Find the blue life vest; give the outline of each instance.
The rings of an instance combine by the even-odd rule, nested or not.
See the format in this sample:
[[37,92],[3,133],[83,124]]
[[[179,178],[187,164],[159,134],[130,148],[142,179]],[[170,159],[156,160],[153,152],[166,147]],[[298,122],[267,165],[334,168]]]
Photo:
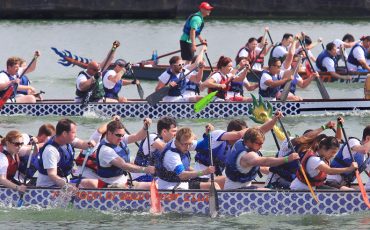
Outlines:
[[[15,78],[10,75],[10,74],[5,71],[0,71],[0,73],[5,73],[8,77],[9,81],[15,80]],[[4,97],[3,96],[9,87],[6,88],[0,91],[0,97]],[[15,97],[15,93],[17,92],[14,92],[12,96],[9,98],[13,98]]]
[[168,182],[178,182],[182,181],[179,177],[174,171],[170,171],[165,168],[164,165],[164,157],[167,151],[171,151],[175,153],[179,154],[182,163],[186,171],[189,169],[191,159],[190,152],[182,153],[177,149],[172,147],[171,146],[173,142],[173,140],[166,144],[166,145],[164,149],[160,155],[160,159],[156,162],[155,169],[156,167],[156,172],[159,178]]
[[129,163],[130,161],[130,154],[129,150],[127,146],[121,142],[120,141],[119,145],[114,145],[110,143],[108,143],[104,140],[102,140],[99,145],[98,149],[97,150],[97,155],[96,157],[98,169],[97,170],[97,174],[101,177],[105,178],[109,178],[123,175],[127,175],[126,171],[120,168],[113,165],[109,167],[105,167],[101,166],[99,159],[100,150],[102,146],[106,146],[112,148],[125,162]]
[[[104,92],[105,92],[104,97],[107,98],[118,99],[118,95],[122,87],[122,81],[121,79],[117,81],[113,88],[110,89],[106,88],[103,84]],[[105,78],[105,74],[108,72],[106,70],[104,73],[103,71],[103,75]]]
[[[341,147],[340,149],[333,159],[330,164],[330,167],[335,168],[341,168],[350,167],[350,166],[352,163],[352,157],[344,159],[343,156],[343,152],[344,148],[347,148],[347,143],[344,143]],[[361,153],[358,152],[353,154],[354,158],[354,159],[357,163],[359,167],[363,164],[365,157],[365,155]],[[347,182],[353,182],[355,178],[355,173],[353,172],[348,172],[350,173],[345,173],[341,174]],[[360,140],[354,137],[350,137],[349,139],[356,139],[360,141]]]
[[168,92],[168,96],[178,96],[182,95],[183,90],[185,90],[186,80],[184,77],[182,80],[179,80],[179,79],[184,73],[185,72],[181,72],[179,78],[168,68],[166,71],[169,75],[170,77],[166,84],[167,85],[171,82],[173,81],[177,83],[177,86],[173,87],[170,87],[169,91]]
[[327,50],[323,50],[325,51],[322,51],[319,55],[316,60],[316,66],[322,71],[328,71],[327,68],[322,65],[324,58],[328,57],[334,61],[334,67],[338,66],[337,65],[337,59],[331,55],[330,54]]
[[353,54],[353,50],[357,47],[361,47],[361,48],[363,51],[365,55],[365,59],[367,55],[367,50],[359,43],[357,43],[357,44],[353,46],[348,56],[348,62],[358,67],[362,66],[361,65],[358,61],[354,56]]
[[[187,19],[183,28],[183,33],[188,34],[186,35],[190,36],[191,25],[190,24],[192,18],[196,16],[202,18],[202,17],[198,11],[197,13],[191,14]],[[199,36],[204,26],[204,21],[202,20],[201,26],[195,30],[195,33],[196,37]]]
[[[136,156],[134,162],[134,164],[140,166],[144,166],[153,165],[153,163],[155,160],[153,159],[155,152],[159,151],[157,149],[154,153],[150,153],[147,155],[144,154],[143,147],[144,142],[149,138],[145,138],[147,139],[142,140],[140,144],[139,143],[139,148]],[[159,138],[162,139],[157,135],[156,139],[155,137],[154,140],[154,141]],[[156,156],[158,155],[157,153]]]
[[230,91],[237,93],[240,93],[241,96],[245,95],[244,94],[243,86],[244,82],[239,82],[231,81],[230,86]]
[[[235,143],[233,148],[230,154],[227,156],[226,161],[226,167],[225,172],[227,177],[231,180],[235,182],[245,183],[246,182],[251,181],[256,178],[258,172],[260,168],[259,166],[255,166],[251,168],[251,170],[247,173],[241,173],[237,168],[237,160],[240,154],[245,151],[247,155],[250,151],[250,149],[249,149],[244,145],[243,140],[240,140]],[[261,155],[260,153],[257,154]]]
[[71,144],[67,144],[67,149],[63,148],[58,144],[54,141],[55,137],[55,136],[51,138],[50,138],[39,151],[38,156],[33,162],[35,166],[41,174],[46,175],[48,176],[47,171],[44,167],[43,162],[43,154],[45,149],[48,145],[52,145],[53,146],[58,150],[60,157],[60,159],[57,165],[57,175],[61,177],[66,177],[71,174],[75,154],[73,146]]
[[199,84],[192,81],[188,80],[185,85],[185,90],[192,91],[193,91],[197,94],[199,95],[200,93]]
[[[283,178],[287,181],[292,182],[296,177],[296,172],[299,168],[299,161],[295,160],[278,166],[271,167],[270,166],[269,171],[278,175]],[[304,153],[299,153],[300,158],[302,159],[304,155]],[[290,151],[286,156],[292,155],[293,151]],[[295,149],[294,152],[297,152],[298,146],[294,146]]]
[[[25,75],[24,75],[20,78],[20,82],[19,85],[28,86],[31,84],[31,83],[27,76]],[[28,94],[27,90],[20,90],[16,92],[19,94],[27,95]]]
[[[268,97],[275,98],[277,93],[278,93],[281,87],[280,86],[276,87],[267,87],[266,91],[261,88],[261,79],[259,82],[259,94],[263,97]],[[274,81],[280,80],[279,75],[276,78],[275,74],[273,77],[268,71],[264,70],[263,69],[261,77],[264,73],[271,75],[273,82]]]
[[[215,173],[217,176],[222,175],[222,171],[223,171],[225,167],[225,163],[227,156],[231,151],[231,145],[226,141],[222,141],[222,144],[214,148],[212,148],[212,153],[214,166],[216,170]],[[209,138],[207,134],[203,134],[203,139],[198,141],[196,148],[195,161],[200,163],[206,166],[210,166],[211,164],[211,159],[209,149],[209,142],[208,138]]]
[[[296,88],[298,81],[299,74],[297,73],[298,74],[294,75],[294,77],[292,81],[291,82],[291,83],[289,91],[290,92],[293,94],[295,94]],[[280,85],[280,89],[284,89],[286,83],[281,86]]]
[[[89,94],[87,93],[91,90],[89,89],[85,91],[82,91],[77,88],[77,85],[76,88],[76,95],[81,98],[84,98]],[[86,80],[88,80],[92,77],[88,75],[85,71],[81,71],[78,75],[78,76],[82,74],[83,75],[88,79]]]

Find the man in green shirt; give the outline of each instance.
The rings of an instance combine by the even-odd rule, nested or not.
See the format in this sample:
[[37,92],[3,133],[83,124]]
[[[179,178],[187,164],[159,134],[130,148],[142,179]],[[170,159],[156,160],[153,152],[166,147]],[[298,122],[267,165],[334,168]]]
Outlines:
[[206,41],[202,38],[200,34],[204,26],[204,17],[209,16],[211,11],[214,8],[210,4],[206,2],[202,2],[199,6],[199,11],[189,16],[186,21],[183,29],[183,33],[180,39],[181,56],[183,60],[184,60],[188,63],[190,63],[193,57],[196,50],[196,43],[195,39],[197,36],[200,42],[206,44]]

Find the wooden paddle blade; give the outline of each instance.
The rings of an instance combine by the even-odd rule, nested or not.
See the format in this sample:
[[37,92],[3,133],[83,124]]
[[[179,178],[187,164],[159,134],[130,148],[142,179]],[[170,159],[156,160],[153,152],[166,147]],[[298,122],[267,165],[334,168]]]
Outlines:
[[156,181],[153,179],[151,183],[150,190],[150,201],[151,205],[150,212],[154,214],[160,214],[162,210],[161,209],[160,197],[159,194],[157,186]]
[[369,209],[370,209],[370,203],[369,199],[367,195],[366,189],[365,189],[360,175],[358,170],[355,171],[357,181],[361,192],[362,196],[363,199],[365,204],[366,204]]
[[213,99],[218,92],[219,91],[215,91],[210,93],[194,104],[194,109],[195,113],[197,113],[201,111],[203,109],[212,101],[213,101]]
[[137,90],[140,97],[140,99],[144,99],[144,92],[142,86],[139,84],[135,85],[137,86]]
[[218,215],[219,208],[218,197],[217,191],[215,187],[214,183],[212,180],[211,185],[209,191],[209,214],[211,218],[216,218]]
[[307,185],[308,185],[310,192],[312,196],[315,200],[317,203],[318,205],[319,201],[317,197],[312,188],[310,181],[309,181],[305,172],[302,165],[299,163],[300,170],[302,174],[303,175]]
[[6,92],[5,92],[3,96],[0,100],[0,109],[2,109],[2,108],[7,101],[13,94],[14,86],[12,85],[10,85]]
[[290,81],[286,82],[286,83],[281,94],[280,99],[283,103],[285,103],[288,95],[290,91],[291,83],[293,81]]
[[318,78],[315,78],[316,83],[322,97],[322,98],[327,100],[331,98],[330,97],[323,83],[322,79]]
[[147,102],[152,106],[154,106],[166,96],[167,96],[170,89],[170,88],[166,86],[146,97]]

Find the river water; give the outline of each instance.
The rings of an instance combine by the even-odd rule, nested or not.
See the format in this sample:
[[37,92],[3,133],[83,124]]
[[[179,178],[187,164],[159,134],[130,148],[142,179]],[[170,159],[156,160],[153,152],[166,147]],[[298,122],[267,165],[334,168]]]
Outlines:
[[[116,53],[116,57],[123,58],[133,63],[150,58],[153,50],[158,50],[159,55],[178,49],[183,21],[179,20],[164,21],[152,20],[107,20],[103,21],[0,21],[0,64],[5,68],[6,59],[11,56],[21,56],[27,60],[31,59],[35,50],[40,50],[41,54],[36,71],[29,75],[35,87],[46,92],[44,99],[64,98],[73,99],[75,89],[75,78],[80,70],[78,67],[67,67],[57,64],[58,57],[51,51],[50,47],[69,50],[78,55],[100,61],[106,56],[114,40],[119,40],[121,44]],[[185,229],[218,228],[295,229],[320,229],[324,227],[328,229],[370,229],[370,217],[369,212],[350,215],[330,216],[261,216],[253,214],[246,214],[240,217],[222,217],[213,221],[205,216],[196,216],[168,214],[158,217],[154,217],[146,213],[106,213],[91,211],[28,208],[14,209],[0,206],[0,219],[1,229],[52,229],[120,229],[124,228],[131,229],[144,228],[165,229],[176,228]],[[304,31],[315,40],[321,36],[325,43],[341,37],[349,31],[358,39],[370,26],[369,21],[294,21],[235,20],[231,21],[207,21],[202,36],[208,40],[209,45],[208,54],[214,65],[221,54],[234,58],[239,48],[245,44],[249,37],[262,35],[264,26],[269,26],[273,41],[277,43],[285,32],[296,33]],[[283,119],[287,129],[293,134],[301,134],[305,129],[318,127],[330,120],[335,120],[338,115],[344,115],[348,135],[361,137],[363,127],[370,124],[370,113],[355,111],[347,114],[330,114],[319,116],[307,116],[287,117]],[[24,132],[35,135],[39,126],[47,121],[56,124],[58,117],[0,116],[0,134],[5,135],[10,129],[18,129]],[[325,84],[332,98],[363,98],[363,84],[330,83]],[[90,114],[84,117],[72,117],[78,123],[78,137],[88,138],[98,124],[107,121],[107,117],[100,117],[95,114]],[[179,120],[179,125],[191,127],[199,138],[203,134],[205,124],[212,123],[216,128],[225,129],[229,119],[219,119]],[[311,84],[308,88],[297,91],[305,98],[321,98],[315,84]],[[269,133],[262,151],[267,155],[274,155],[277,150]],[[135,132],[143,123],[138,119],[123,119],[128,130]],[[137,97],[136,87],[128,86],[123,88],[122,95],[131,98]],[[141,82],[146,95],[153,92],[156,82]],[[159,63],[167,64],[169,58],[162,58]],[[312,52],[317,55],[322,47],[317,47]],[[138,150],[133,144],[130,148],[133,154]],[[249,126],[256,126],[251,120],[246,118]],[[154,132],[156,121],[150,130]],[[325,131],[331,135],[332,131]]]

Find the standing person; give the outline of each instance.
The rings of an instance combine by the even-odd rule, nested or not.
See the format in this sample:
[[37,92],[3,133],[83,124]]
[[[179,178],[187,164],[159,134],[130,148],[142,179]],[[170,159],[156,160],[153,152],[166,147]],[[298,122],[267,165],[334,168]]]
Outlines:
[[23,185],[19,185],[19,183],[13,179],[18,169],[19,165],[19,153],[20,149],[24,143],[23,142],[23,135],[18,131],[14,130],[9,132],[8,132],[4,139],[2,139],[3,150],[0,154],[0,184],[4,185],[5,187],[13,189],[17,191],[24,192],[26,191],[27,187]]
[[122,87],[122,86],[132,84],[139,84],[141,83],[137,80],[128,80],[122,79],[122,77],[126,71],[127,63],[122,59],[117,59],[114,64],[112,69],[103,72],[103,85],[105,93],[104,95],[106,103],[107,102],[127,102],[126,98],[118,95]]
[[[319,142],[318,147],[311,150],[307,151],[305,155],[301,161],[302,166],[307,175],[307,177],[311,184],[313,188],[328,189],[334,188],[329,186],[323,185],[326,179],[328,174],[332,175],[344,173],[353,171],[358,168],[357,162],[352,162],[349,167],[340,168],[336,168],[330,167],[329,162],[330,159],[335,156],[335,155],[339,149],[339,144],[338,140],[334,137],[328,137],[324,138]],[[309,190],[308,186],[300,170],[297,170],[296,177],[291,184],[290,187],[291,190]]]
[[[96,95],[99,93],[97,92],[93,92],[99,89],[95,87],[98,83],[99,77],[100,66],[97,62],[93,61],[90,61],[88,65],[86,70],[81,71],[78,76],[76,80],[76,93],[75,102],[81,102],[87,97],[89,92],[91,91],[92,95]],[[97,97],[90,97],[89,101],[99,101],[103,96],[101,91],[100,93],[101,95]]]
[[349,54],[347,62],[348,62],[348,69],[351,71],[357,71],[359,67],[370,72],[370,67],[368,63],[367,63],[369,59],[370,40],[370,36],[365,36],[361,38],[359,43],[355,44],[352,48]]
[[[15,57],[9,57],[6,64],[7,68],[7,69],[0,72],[0,97],[2,97],[5,93],[8,88],[13,84],[18,85],[17,88],[19,90],[26,90],[31,93],[36,93],[34,88],[30,85],[26,86],[22,85],[19,85],[20,81],[18,73],[19,69],[19,58]],[[15,97],[14,94],[11,98],[11,102],[15,100],[16,103],[36,103],[36,99],[34,95],[29,95],[17,94]]]
[[49,139],[41,149],[38,154],[37,167],[39,173],[36,184],[37,186],[46,187],[51,187],[55,186],[59,187],[68,186],[67,177],[71,175],[75,156],[74,147],[84,149],[91,147],[94,143],[82,141],[76,137],[77,127],[76,123],[69,119],[65,118],[60,120],[59,120],[56,126],[56,135]]
[[206,2],[202,2],[199,6],[199,11],[195,13],[190,15],[187,19],[183,28],[183,33],[180,39],[180,43],[181,55],[182,59],[189,63],[190,63],[193,57],[196,50],[196,38],[198,38],[201,43],[207,43],[200,34],[204,26],[204,17],[209,16],[213,8],[210,4]]

